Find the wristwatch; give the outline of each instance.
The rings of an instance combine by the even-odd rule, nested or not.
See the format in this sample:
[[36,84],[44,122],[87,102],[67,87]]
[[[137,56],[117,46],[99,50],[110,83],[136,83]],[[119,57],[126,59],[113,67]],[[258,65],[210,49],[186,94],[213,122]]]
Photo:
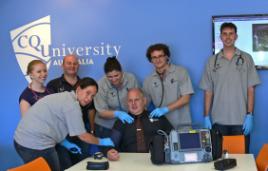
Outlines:
[[253,113],[252,112],[248,112],[245,114],[249,115],[253,115]]
[[104,156],[102,152],[96,152],[93,157],[95,158],[93,159],[96,159],[101,160]]

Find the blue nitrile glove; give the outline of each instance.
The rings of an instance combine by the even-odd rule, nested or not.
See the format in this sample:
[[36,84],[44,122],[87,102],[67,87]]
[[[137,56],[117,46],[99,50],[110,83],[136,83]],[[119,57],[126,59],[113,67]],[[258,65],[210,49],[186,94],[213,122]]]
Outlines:
[[110,139],[112,138],[99,138],[99,145],[102,146],[110,146],[114,147],[114,144],[112,140]]
[[77,154],[82,154],[81,149],[80,147],[75,144],[70,142],[66,139],[64,139],[60,144],[66,148],[72,153]]
[[209,116],[205,116],[204,121],[204,127],[208,129],[211,129],[212,127],[212,126]]
[[247,114],[244,121],[243,125],[244,135],[248,135],[252,130],[253,126],[253,115],[251,114]]
[[157,108],[153,110],[150,114],[150,118],[156,117],[160,117],[164,115],[169,112],[169,111],[168,107],[160,107],[162,108]]
[[119,119],[124,123],[126,122],[130,124],[131,123],[135,120],[130,116],[130,115],[125,112],[121,111],[115,111],[114,114],[115,117]]

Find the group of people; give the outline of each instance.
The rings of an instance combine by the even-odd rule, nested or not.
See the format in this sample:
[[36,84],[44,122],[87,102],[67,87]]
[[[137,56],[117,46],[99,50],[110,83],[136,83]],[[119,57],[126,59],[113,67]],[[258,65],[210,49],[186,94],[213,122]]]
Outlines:
[[[16,150],[24,162],[28,162],[40,156],[44,157],[53,171],[64,170],[83,158],[77,156],[88,156],[92,151],[101,150],[107,154],[109,160],[119,160],[119,152],[148,152],[150,139],[155,135],[158,128],[168,132],[172,129],[178,129],[182,126],[191,125],[191,115],[189,106],[190,98],[194,92],[190,77],[186,69],[171,63],[169,46],[159,43],[148,47],[146,54],[148,60],[155,68],[154,72],[145,79],[142,88],[139,84],[134,74],[123,71],[121,64],[116,57],[108,57],[104,65],[105,75],[97,82],[89,77],[81,78],[77,75],[79,67],[78,58],[74,55],[68,55],[64,58],[62,66],[63,70],[62,76],[49,82],[46,87],[44,83],[47,76],[46,66],[42,61],[36,60],[29,63],[27,73],[32,81],[21,94],[19,100],[22,118],[15,132],[14,143]],[[246,138],[246,148],[248,152],[249,142],[249,136],[253,126],[254,89],[260,82],[252,57],[235,46],[235,42],[237,38],[237,27],[232,23],[223,23],[220,28],[221,33],[220,37],[223,43],[223,50],[209,58],[200,83],[200,88],[204,90],[204,128],[217,130],[223,135],[231,135],[244,134]]]

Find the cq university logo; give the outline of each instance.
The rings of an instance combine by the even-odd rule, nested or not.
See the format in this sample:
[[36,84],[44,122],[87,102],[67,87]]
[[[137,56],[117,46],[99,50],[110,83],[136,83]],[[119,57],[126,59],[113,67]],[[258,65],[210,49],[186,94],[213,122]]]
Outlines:
[[10,31],[11,41],[12,39],[12,44],[18,63],[23,74],[27,81],[29,82],[31,81],[29,77],[26,72],[29,62],[36,59],[41,60],[46,64],[48,70],[52,65],[59,66],[62,64],[62,59],[56,57],[62,57],[68,54],[77,54],[80,65],[90,65],[94,64],[93,58],[94,56],[98,57],[103,56],[103,57],[112,56],[118,56],[122,45],[117,45],[101,42],[99,44],[88,46],[66,46],[65,42],[58,47],[51,47],[51,28],[50,15],[42,18],[20,27]]
[[[41,60],[45,63],[46,63],[48,69],[50,68],[51,62],[51,58],[49,55],[49,47],[51,44],[51,29],[50,16],[46,16],[48,17],[45,17],[13,30],[10,32],[12,43],[13,48],[19,65],[23,74],[29,83],[31,79],[27,76],[26,72],[28,63],[33,60],[37,59]],[[45,54],[43,53],[48,52]]]

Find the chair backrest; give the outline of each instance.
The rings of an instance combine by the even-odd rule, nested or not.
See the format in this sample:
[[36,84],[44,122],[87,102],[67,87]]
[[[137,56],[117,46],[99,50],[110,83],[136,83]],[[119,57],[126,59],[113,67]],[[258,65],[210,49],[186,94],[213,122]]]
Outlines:
[[259,152],[259,153],[256,159],[256,163],[257,165],[258,171],[266,171],[268,168],[268,144],[264,144]]
[[23,165],[19,166],[15,168],[9,169],[6,171],[51,171],[51,170],[45,159],[43,157],[39,157],[35,159],[34,160],[27,163]]
[[228,153],[237,154],[241,154],[245,153],[245,139],[244,135],[234,135],[230,136],[223,136],[222,148],[223,152],[225,150],[227,150]]

